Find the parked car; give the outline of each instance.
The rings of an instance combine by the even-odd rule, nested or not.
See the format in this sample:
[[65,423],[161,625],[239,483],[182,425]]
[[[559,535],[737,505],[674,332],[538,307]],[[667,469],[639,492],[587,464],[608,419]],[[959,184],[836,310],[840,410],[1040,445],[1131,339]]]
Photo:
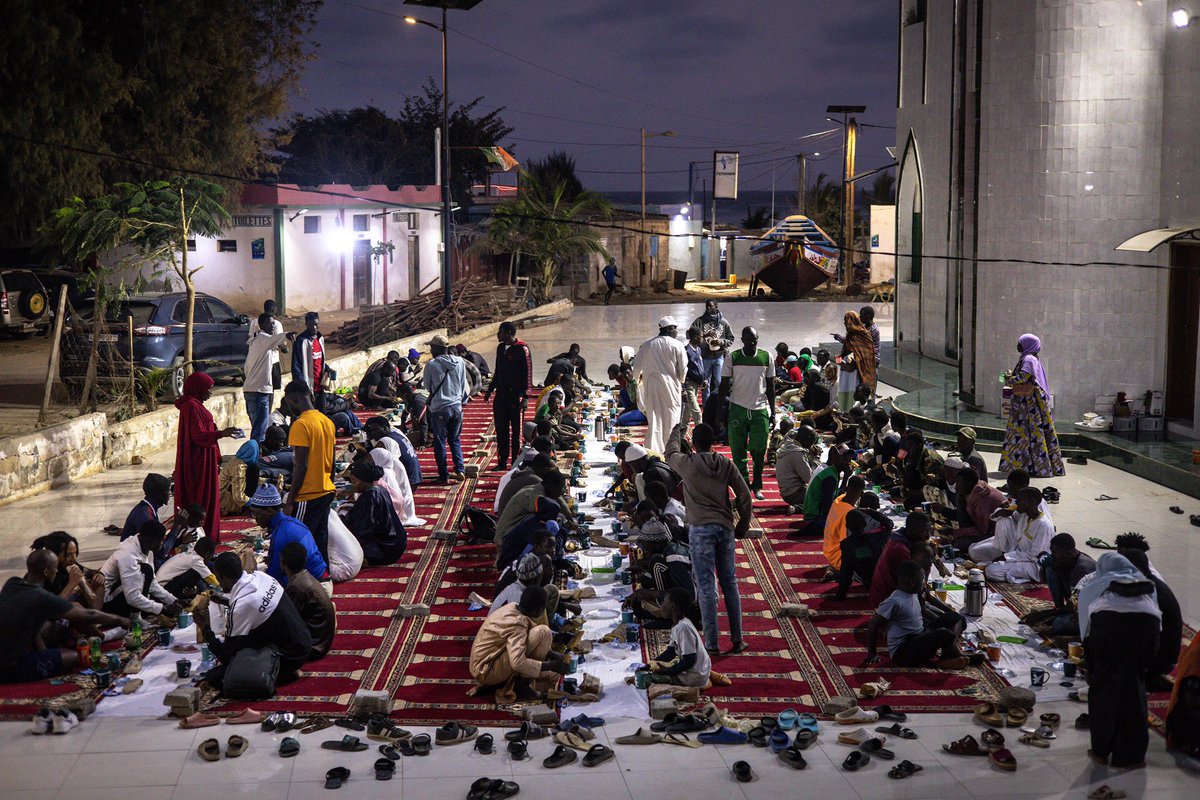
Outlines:
[[[185,347],[186,294],[181,292],[136,294],[107,308],[100,338],[102,346],[96,372],[101,379],[111,381],[128,380],[130,344],[129,337],[129,319],[133,324],[133,361],[135,368],[147,372],[156,369],[173,369],[168,391],[175,397],[181,395],[184,376],[182,367]],[[197,293],[195,302],[193,344],[193,358],[199,368],[216,378],[241,376],[245,361],[250,320],[247,315],[234,312],[228,304],[207,294]],[[86,376],[94,322],[94,299],[85,299],[64,329],[60,353],[60,376],[64,383],[82,382]]]
[[77,307],[85,300],[91,297],[93,292],[82,288],[79,283],[83,277],[80,273],[63,266],[31,266],[27,268],[37,276],[47,291],[51,312],[57,310],[58,296],[62,289],[66,289],[70,303]]
[[51,318],[48,293],[36,275],[28,269],[0,269],[0,330],[26,338],[49,326]]

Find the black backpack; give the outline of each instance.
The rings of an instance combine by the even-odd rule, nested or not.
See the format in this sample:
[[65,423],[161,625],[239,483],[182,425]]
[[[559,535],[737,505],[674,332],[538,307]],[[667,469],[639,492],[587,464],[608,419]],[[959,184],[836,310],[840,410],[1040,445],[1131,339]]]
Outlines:
[[494,542],[497,518],[481,509],[466,506],[460,519],[459,530],[467,539],[484,542]]

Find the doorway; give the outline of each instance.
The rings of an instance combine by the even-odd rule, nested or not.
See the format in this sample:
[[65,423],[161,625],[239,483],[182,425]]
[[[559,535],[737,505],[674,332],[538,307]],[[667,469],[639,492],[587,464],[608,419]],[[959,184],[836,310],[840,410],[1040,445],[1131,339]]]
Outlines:
[[353,279],[353,304],[357,306],[370,305],[373,301],[373,275],[370,239],[355,240],[352,259]]
[[408,264],[409,286],[409,299],[417,297],[421,290],[420,279],[420,239],[419,235],[410,235],[408,239]]
[[1170,269],[1168,304],[1165,401],[1165,414],[1169,419],[1192,421],[1195,415],[1195,388],[1197,372],[1198,338],[1200,334],[1200,245],[1174,244],[1170,244]]

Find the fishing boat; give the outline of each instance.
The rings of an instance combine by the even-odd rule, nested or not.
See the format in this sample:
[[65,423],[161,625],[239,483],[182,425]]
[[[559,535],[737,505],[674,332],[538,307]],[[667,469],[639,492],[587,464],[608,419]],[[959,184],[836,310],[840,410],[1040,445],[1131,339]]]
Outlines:
[[774,294],[786,300],[801,298],[825,282],[835,278],[838,266],[838,245],[814,222],[804,215],[793,215],[787,217],[766,232],[750,249],[751,255],[757,259],[758,265],[752,276],[749,295],[754,296],[759,283],[770,288]]

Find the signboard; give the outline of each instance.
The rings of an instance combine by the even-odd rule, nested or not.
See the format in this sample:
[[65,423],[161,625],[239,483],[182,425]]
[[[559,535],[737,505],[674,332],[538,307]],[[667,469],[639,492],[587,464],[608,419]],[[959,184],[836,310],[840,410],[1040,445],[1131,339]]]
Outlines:
[[273,218],[269,215],[234,215],[233,222],[234,227],[263,227],[270,228],[273,224]]
[[257,260],[265,259],[265,241],[262,237],[251,241],[252,255],[252,259]]
[[714,151],[714,160],[713,164],[714,178],[713,182],[714,190],[714,198],[729,199],[737,199],[738,193],[738,170],[739,152],[733,151]]

